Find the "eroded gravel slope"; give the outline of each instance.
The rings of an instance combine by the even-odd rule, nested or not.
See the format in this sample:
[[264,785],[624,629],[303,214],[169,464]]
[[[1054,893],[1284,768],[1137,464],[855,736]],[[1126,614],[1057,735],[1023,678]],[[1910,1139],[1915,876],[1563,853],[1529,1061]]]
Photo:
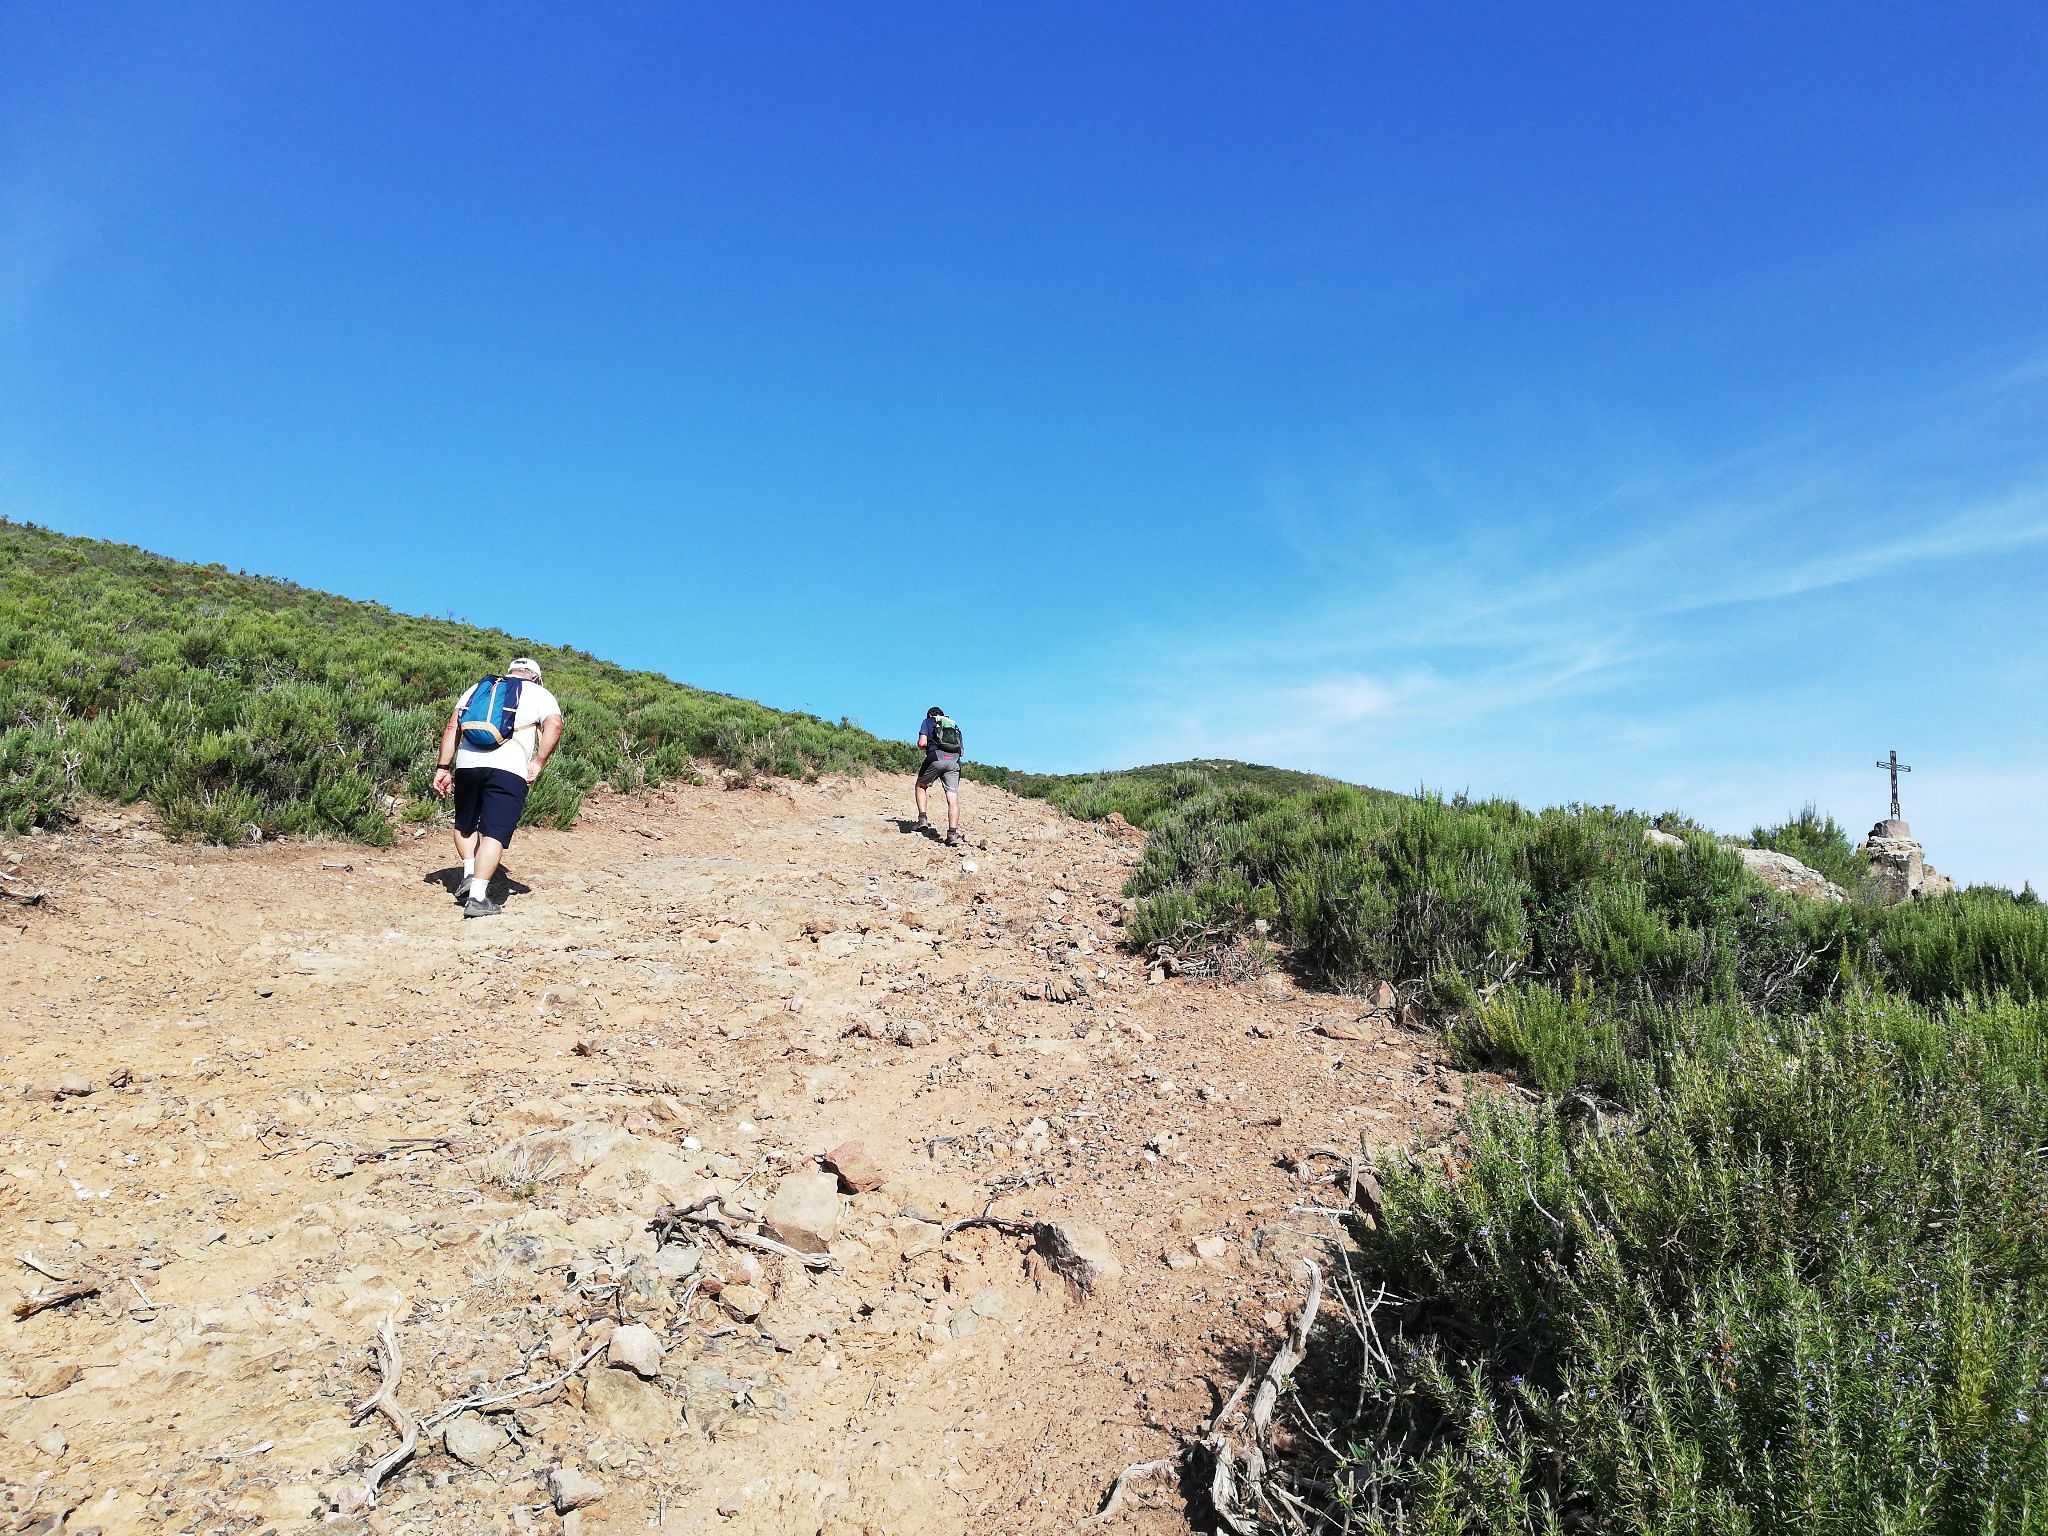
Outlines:
[[[463,922],[444,888],[445,833],[378,850],[299,844],[230,852],[164,845],[139,813],[98,812],[76,831],[0,849],[47,903],[0,907],[0,1004],[12,1086],[0,1101],[0,1259],[14,1297],[54,1286],[16,1257],[101,1284],[98,1295],[0,1326],[0,1477],[14,1529],[122,1532],[394,1531],[1053,1532],[1095,1511],[1116,1471],[1195,1434],[1298,1296],[1297,1259],[1330,1232],[1328,1190],[1285,1166],[1290,1152],[1441,1135],[1463,1092],[1422,1039],[1392,1029],[1339,1041],[1312,1032],[1358,1007],[1280,984],[1155,983],[1116,943],[1134,836],[969,786],[974,847],[955,852],[897,830],[908,783],[881,776],[764,792],[693,789],[594,803],[574,832],[521,834],[504,918]],[[749,1231],[784,1183],[849,1138],[872,1155],[881,1186],[837,1198],[824,1271],[721,1241],[658,1244],[650,1219],[715,1194]],[[367,1509],[362,1471],[398,1441],[384,1417],[351,1418],[377,1384],[371,1344],[386,1317],[405,1361],[396,1396],[411,1413],[550,1380],[632,1320],[665,1346],[651,1378],[597,1360],[554,1390],[454,1420],[458,1460],[437,1427]],[[990,1207],[1001,1217],[1098,1222],[1125,1266],[1121,1280],[1086,1298],[1033,1263],[1028,1237],[942,1225]],[[1187,1532],[1193,1515],[1163,1480],[1133,1499],[1109,1531]],[[560,1468],[594,1479],[604,1493],[574,1516],[557,1513],[545,1479]]]

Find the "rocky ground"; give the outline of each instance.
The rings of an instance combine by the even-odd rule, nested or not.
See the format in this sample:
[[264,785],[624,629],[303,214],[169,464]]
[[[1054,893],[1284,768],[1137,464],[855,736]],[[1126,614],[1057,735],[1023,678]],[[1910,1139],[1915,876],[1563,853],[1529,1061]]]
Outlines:
[[[1121,893],[1139,838],[969,785],[973,846],[955,851],[899,829],[908,782],[884,776],[768,790],[683,789],[593,803],[573,832],[520,834],[504,917],[465,922],[451,898],[444,831],[379,850],[309,843],[226,851],[164,844],[141,811],[95,811],[75,831],[0,845],[6,891],[45,890],[41,904],[0,903],[0,1008],[10,1083],[0,1103],[0,1292],[26,1307],[75,1283],[94,1292],[0,1324],[0,1529],[77,1533],[293,1531],[863,1533],[1072,1531],[1126,1465],[1175,1453],[1276,1337],[1302,1294],[1300,1260],[1333,1236],[1328,1163],[1296,1168],[1308,1147],[1404,1146],[1444,1135],[1464,1092],[1427,1038],[1273,976],[1244,987],[1149,975],[1120,945]],[[1203,1511],[1168,1477],[1136,1484],[1107,1532],[1186,1533]],[[411,1423],[418,1450],[365,1492]]]

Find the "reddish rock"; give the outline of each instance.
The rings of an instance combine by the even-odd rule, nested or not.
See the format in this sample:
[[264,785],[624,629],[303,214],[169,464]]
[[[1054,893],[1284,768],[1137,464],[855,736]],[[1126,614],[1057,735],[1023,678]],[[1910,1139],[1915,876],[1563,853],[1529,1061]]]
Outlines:
[[826,1167],[837,1175],[843,1189],[849,1193],[863,1193],[880,1187],[884,1180],[882,1170],[868,1151],[859,1141],[849,1139],[826,1153],[823,1160]]

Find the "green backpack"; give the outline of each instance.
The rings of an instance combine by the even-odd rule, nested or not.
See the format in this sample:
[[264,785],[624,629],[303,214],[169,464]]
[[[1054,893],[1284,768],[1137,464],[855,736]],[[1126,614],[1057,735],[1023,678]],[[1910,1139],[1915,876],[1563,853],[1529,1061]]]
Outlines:
[[960,754],[963,746],[963,735],[958,724],[949,717],[939,716],[929,722],[927,736],[934,750],[948,754]]

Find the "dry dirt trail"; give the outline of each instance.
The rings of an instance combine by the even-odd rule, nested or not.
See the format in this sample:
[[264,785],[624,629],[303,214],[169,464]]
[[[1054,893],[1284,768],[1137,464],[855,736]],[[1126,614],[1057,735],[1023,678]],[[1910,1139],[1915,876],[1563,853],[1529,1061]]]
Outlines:
[[[18,1320],[0,1313],[0,1529],[79,1532],[385,1532],[1031,1533],[1076,1530],[1126,1464],[1173,1453],[1270,1342],[1302,1291],[1297,1260],[1331,1230],[1329,1185],[1284,1166],[1286,1152],[1441,1134],[1463,1089],[1416,1035],[1323,1038],[1317,1022],[1357,1020],[1358,1005],[1279,984],[1153,983],[1117,939],[1135,836],[969,785],[973,846],[958,852],[898,830],[908,782],[879,776],[762,791],[686,789],[593,802],[573,832],[521,834],[505,916],[465,922],[444,887],[448,843],[440,830],[385,851],[304,843],[234,851],[165,845],[140,812],[95,811],[76,831],[0,845],[0,863],[50,893],[41,907],[0,906],[0,1005],[9,1079],[0,1110],[0,1292],[11,1304],[81,1276],[99,1292]],[[943,1224],[985,1210],[1005,1218],[1099,1223],[1124,1273],[1085,1296],[1035,1258],[1029,1233]],[[393,1398],[403,1414],[563,1382],[432,1426],[367,1507],[364,1471],[400,1442],[389,1416],[351,1416],[379,1387],[374,1344],[387,1317],[402,1363]],[[827,1248],[816,1269],[693,1226],[660,1243],[649,1220],[717,1194],[733,1226]],[[1202,1514],[1163,1477],[1140,1484],[1105,1532],[1180,1533]],[[853,1138],[872,1156],[879,1187],[820,1198],[819,1154]],[[607,1337],[625,1321],[650,1329],[643,1370],[608,1364]]]

